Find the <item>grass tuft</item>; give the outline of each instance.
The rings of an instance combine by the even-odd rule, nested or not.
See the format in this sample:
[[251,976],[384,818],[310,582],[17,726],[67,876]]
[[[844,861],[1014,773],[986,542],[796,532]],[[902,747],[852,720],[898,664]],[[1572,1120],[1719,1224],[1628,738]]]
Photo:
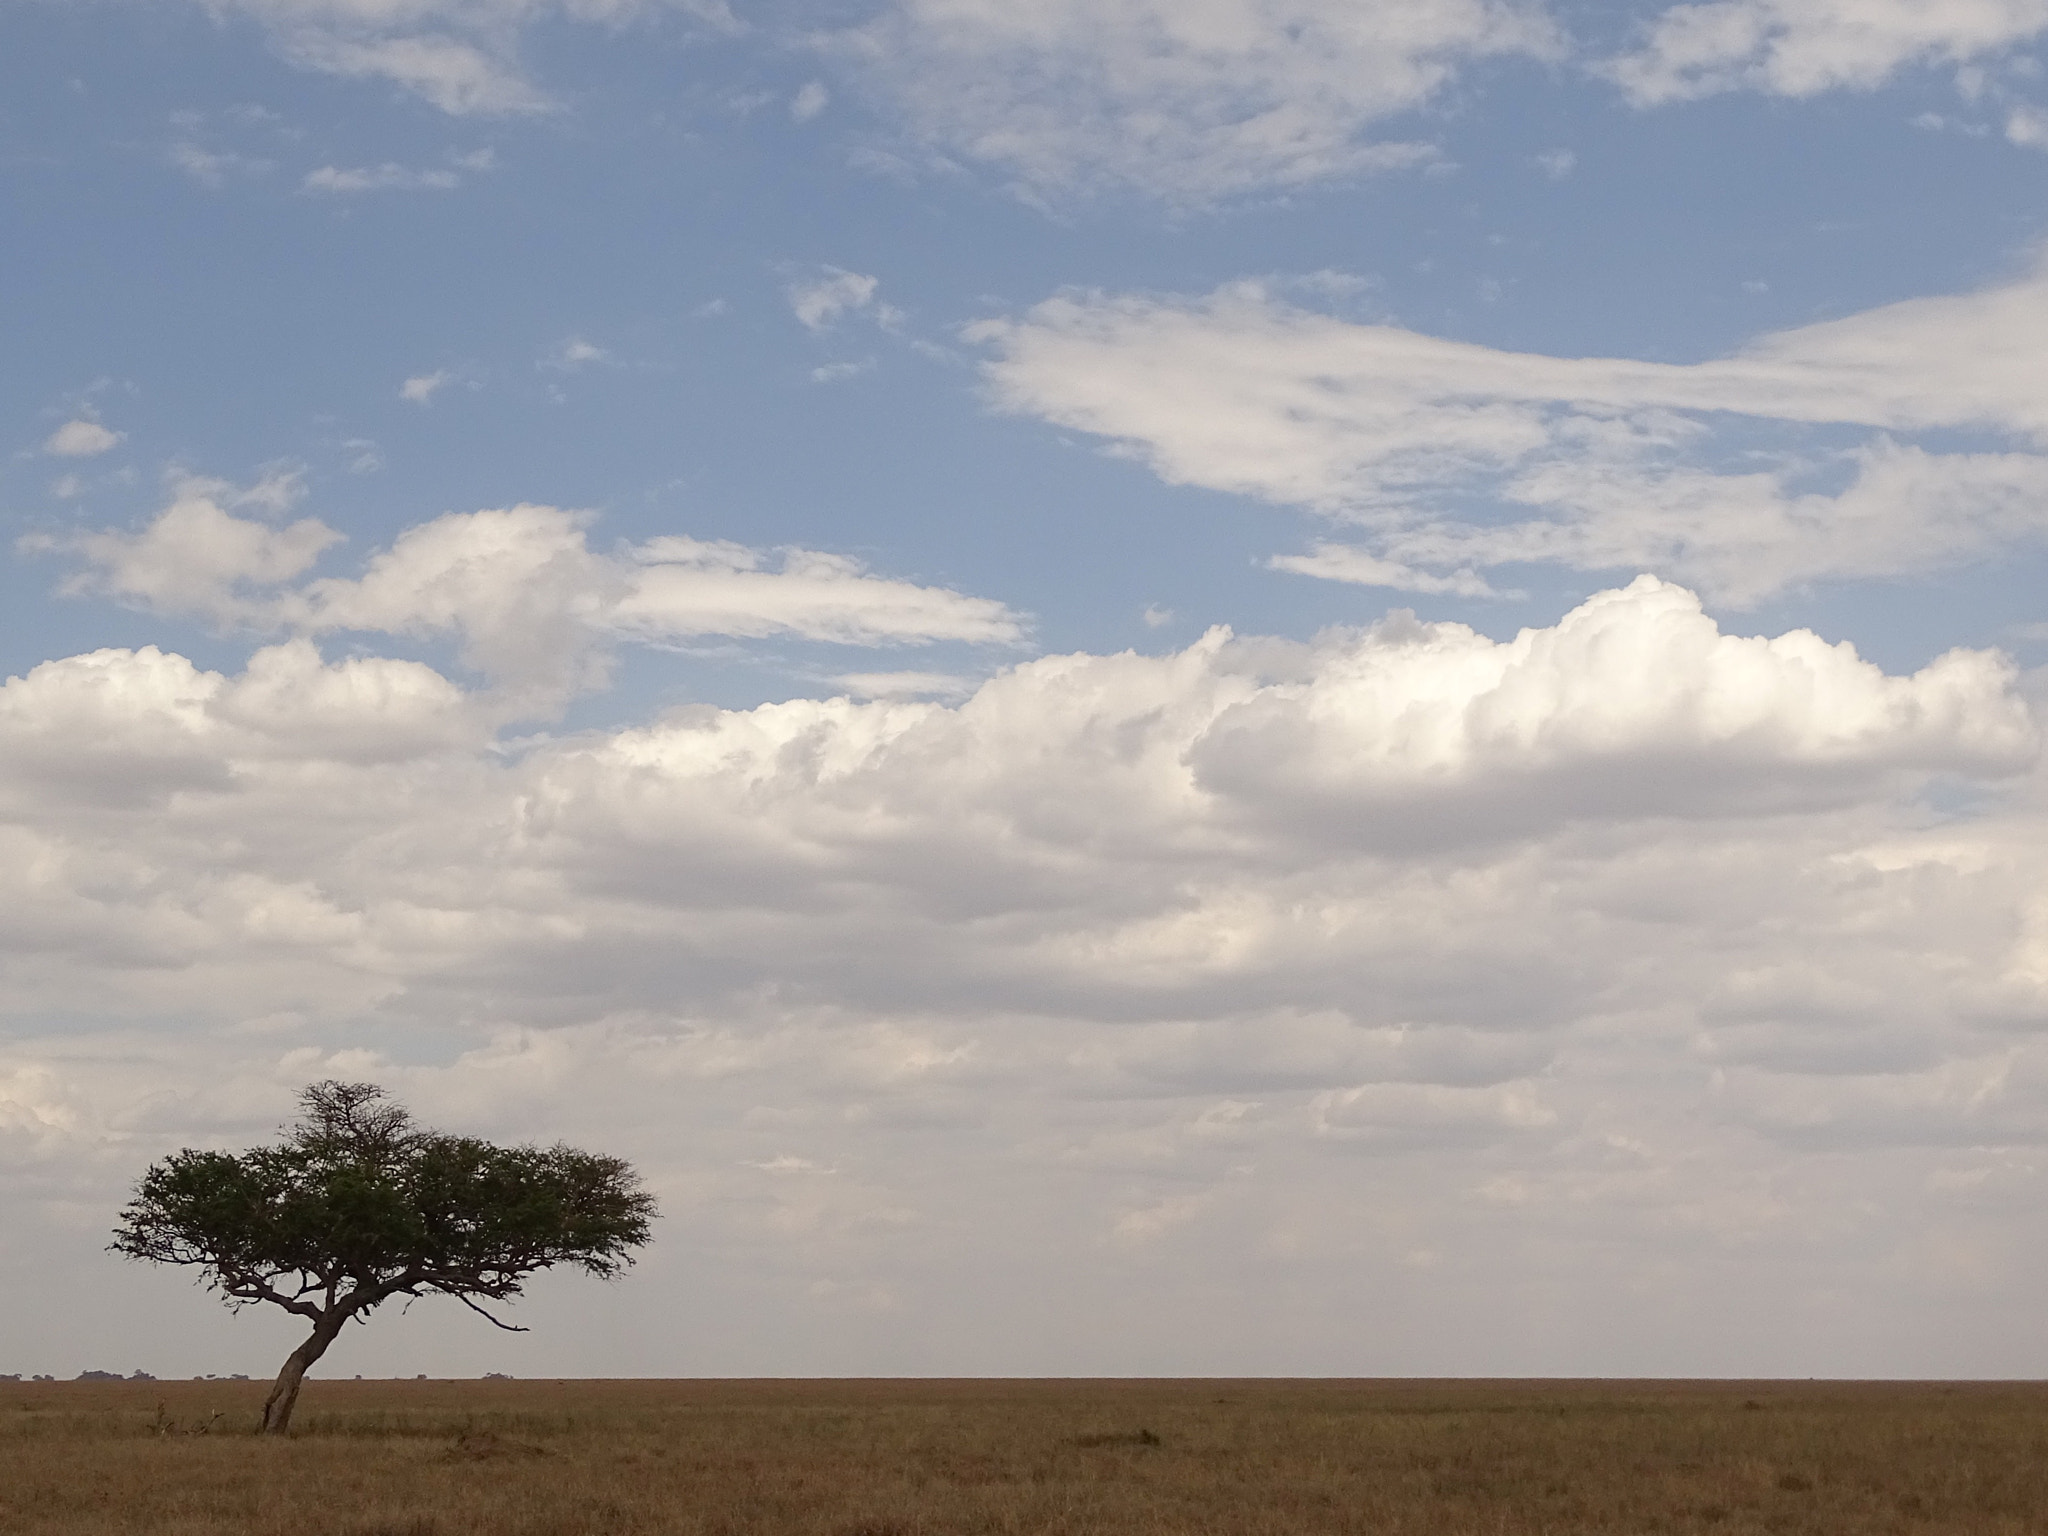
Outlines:
[[1073,1443],[1080,1448],[1093,1448],[1127,1446],[1152,1447],[1162,1444],[1160,1437],[1149,1428],[1141,1428],[1133,1432],[1106,1432],[1082,1434],[1074,1438]]
[[552,1454],[547,1447],[502,1436],[494,1432],[486,1430],[460,1432],[442,1454],[446,1460],[472,1462],[543,1457]]

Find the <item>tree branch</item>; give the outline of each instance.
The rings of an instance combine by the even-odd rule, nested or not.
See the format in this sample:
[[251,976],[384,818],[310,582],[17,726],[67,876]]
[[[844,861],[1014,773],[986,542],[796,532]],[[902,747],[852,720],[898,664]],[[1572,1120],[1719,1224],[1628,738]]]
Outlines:
[[225,1271],[221,1271],[221,1289],[227,1294],[243,1301],[267,1301],[297,1315],[316,1321],[324,1314],[315,1304],[303,1300],[304,1290],[288,1297],[266,1281],[251,1275],[238,1275]]
[[451,1293],[467,1307],[497,1327],[505,1331],[522,1332],[531,1331],[526,1327],[504,1323],[480,1306],[468,1295],[461,1292]]

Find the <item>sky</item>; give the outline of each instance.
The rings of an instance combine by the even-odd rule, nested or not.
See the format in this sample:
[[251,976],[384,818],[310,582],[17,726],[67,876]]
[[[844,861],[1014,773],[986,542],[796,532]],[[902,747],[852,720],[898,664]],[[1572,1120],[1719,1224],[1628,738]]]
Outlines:
[[544,1276],[504,1332],[431,1299],[350,1332],[318,1370],[337,1375],[1579,1375],[2001,1377],[2048,1373],[2048,486],[2048,0],[98,0],[5,0],[0,41],[0,1372],[273,1373],[295,1331],[104,1249],[134,1178],[173,1149],[262,1143],[317,1078],[377,1081],[436,1127],[626,1156],[661,1199],[656,1241],[621,1282]]

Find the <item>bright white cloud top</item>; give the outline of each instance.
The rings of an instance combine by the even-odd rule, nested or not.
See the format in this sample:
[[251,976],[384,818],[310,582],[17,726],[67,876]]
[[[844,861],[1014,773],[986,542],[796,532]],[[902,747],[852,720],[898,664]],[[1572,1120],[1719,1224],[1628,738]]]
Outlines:
[[759,4],[240,0],[219,6],[16,8],[0,25],[11,290],[0,770],[0,1371],[248,1369],[275,1348],[101,1251],[127,1179],[170,1147],[260,1140],[315,1076],[382,1080],[438,1124],[615,1149],[651,1173],[667,1215],[646,1269],[605,1298],[534,1296],[534,1335],[484,1337],[424,1308],[334,1360],[347,1373],[1312,1372],[1964,1375],[2048,1371],[2034,1279],[2048,1256],[2048,687],[2048,266],[2041,6],[1734,0],[1611,8],[1482,0]]

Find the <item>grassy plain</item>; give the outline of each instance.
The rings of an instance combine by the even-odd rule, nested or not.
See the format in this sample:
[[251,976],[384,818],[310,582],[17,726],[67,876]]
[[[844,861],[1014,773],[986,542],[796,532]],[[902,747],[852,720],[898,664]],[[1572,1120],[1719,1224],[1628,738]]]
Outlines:
[[1201,1381],[662,1381],[308,1382],[291,1440],[263,1441],[251,1433],[265,1383],[0,1383],[0,1531],[12,1535],[261,1533],[265,1536],[640,1536],[966,1536],[970,1533],[1201,1533],[1205,1536],[1647,1536],[1651,1533],[2007,1536],[2048,1531],[2048,1386],[2029,1384]]

